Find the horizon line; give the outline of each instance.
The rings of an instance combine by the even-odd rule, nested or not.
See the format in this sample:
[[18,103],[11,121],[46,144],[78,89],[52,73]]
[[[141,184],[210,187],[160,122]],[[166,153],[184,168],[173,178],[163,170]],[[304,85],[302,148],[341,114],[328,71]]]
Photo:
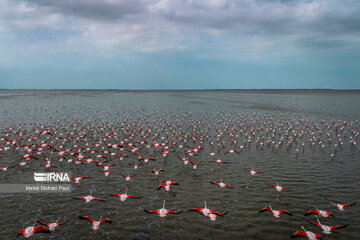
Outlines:
[[246,88],[242,89],[238,88],[230,89],[226,88],[222,89],[223,88],[215,89],[161,89],[131,89],[105,88],[101,89],[97,88],[87,88],[89,89],[81,88],[75,88],[71,89],[70,87],[69,89],[63,88],[65,89],[59,88],[44,88],[40,89],[34,88],[0,88],[0,90],[35,90],[40,91],[53,90],[57,90],[61,91],[68,90],[72,91],[75,90],[84,91],[88,90],[107,91],[162,91],[235,91],[233,90],[242,91],[269,91],[274,90],[287,91],[306,90],[310,91],[313,90],[322,91],[326,90],[331,91],[359,91],[360,89],[360,88],[356,88],[352,89],[346,88],[343,89],[339,88],[262,88]]

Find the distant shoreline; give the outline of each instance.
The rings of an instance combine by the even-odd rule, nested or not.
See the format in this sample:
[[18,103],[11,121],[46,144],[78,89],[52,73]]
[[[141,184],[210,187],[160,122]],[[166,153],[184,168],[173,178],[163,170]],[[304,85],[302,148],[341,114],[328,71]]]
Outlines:
[[0,89],[0,91],[111,91],[128,92],[135,91],[142,92],[146,91],[151,92],[174,91],[360,91],[360,89],[327,89],[323,88],[325,89]]

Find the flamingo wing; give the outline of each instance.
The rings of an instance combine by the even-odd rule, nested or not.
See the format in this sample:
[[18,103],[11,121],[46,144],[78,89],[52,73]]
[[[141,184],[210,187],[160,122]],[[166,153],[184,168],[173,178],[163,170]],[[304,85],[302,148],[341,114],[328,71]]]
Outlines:
[[222,214],[214,210],[208,209],[209,213],[212,213],[219,216]]
[[148,210],[144,209],[145,212],[148,213],[159,213],[160,209],[154,210]]
[[162,184],[160,184],[157,189],[158,190],[162,188],[162,187],[165,188],[166,186]]
[[64,224],[68,221],[63,221],[65,222],[60,222],[56,223],[56,226],[59,226]]
[[80,219],[85,219],[91,222],[92,224],[94,221],[94,220],[88,216],[79,216]]
[[293,214],[288,211],[284,209],[277,211],[281,214],[284,213],[289,215],[292,216],[292,215]]
[[337,225],[329,226],[329,228],[333,229],[337,229],[344,228],[350,225],[348,224],[344,225]]
[[194,209],[190,209],[189,211],[203,211],[203,208],[192,208]]
[[307,233],[303,231],[297,231],[293,233],[290,238],[305,237],[307,237]]
[[210,182],[210,183],[219,185],[221,183],[219,182]]
[[333,213],[329,211],[325,211],[327,214],[333,217],[334,217]]
[[43,225],[49,226],[51,223],[42,222],[38,220],[37,221],[37,222]]
[[81,197],[77,197],[74,199],[84,199],[88,196],[83,196]]
[[136,198],[134,199],[142,198],[137,196],[131,195],[127,195],[128,198]]
[[259,213],[266,211],[268,211],[272,212],[272,210],[270,208],[266,207],[262,208],[260,211],[259,209]]
[[221,216],[221,217],[229,213],[230,212],[225,212],[223,213],[218,213],[215,215]]
[[93,197],[92,197],[92,199],[102,201],[106,201],[102,199],[101,198]]
[[112,223],[112,221],[108,218],[104,218],[106,219],[101,220],[99,224],[101,224],[105,222],[106,221],[108,223]]
[[319,211],[318,210],[314,210],[312,209],[308,211],[303,215],[307,216],[313,214],[319,214]]
[[17,236],[24,234],[25,230],[26,229],[20,229],[18,232]]
[[171,210],[166,210],[167,213],[178,214],[183,212],[181,210],[177,211]]
[[314,233],[315,237],[321,239],[323,239],[320,234],[316,233]]
[[177,182],[173,181],[171,181],[169,185],[169,186],[174,185],[179,185]]

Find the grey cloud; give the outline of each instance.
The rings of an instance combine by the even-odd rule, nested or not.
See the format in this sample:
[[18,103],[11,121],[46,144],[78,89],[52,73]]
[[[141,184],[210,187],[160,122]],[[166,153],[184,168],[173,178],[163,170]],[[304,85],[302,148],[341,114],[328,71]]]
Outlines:
[[122,1],[110,1],[78,0],[66,0],[54,1],[32,0],[26,0],[25,2],[41,7],[45,7],[54,12],[72,16],[96,20],[108,20],[108,21],[120,19],[124,16],[131,14],[138,14],[144,10],[143,8],[144,6],[140,0]]
[[269,47],[273,41],[275,45],[282,41],[287,44],[294,45],[304,48],[336,48],[359,41],[360,37],[360,1],[342,0],[186,0],[123,0],[119,1],[113,0],[69,0],[53,1],[31,0],[17,0],[36,8],[43,14],[58,14],[64,22],[70,17],[75,25],[79,24],[78,30],[83,31],[90,42],[92,37],[94,42],[125,47],[148,46],[155,49],[157,45],[159,49],[172,48],[181,44],[183,48],[192,48],[191,44],[202,42],[205,36],[213,37],[213,43],[219,42],[219,46],[232,44],[244,46],[253,44],[251,39],[255,36],[258,42],[263,41]]
[[299,40],[299,44],[304,47],[308,48],[317,49],[336,49],[343,48],[349,45],[350,44],[346,41],[339,39],[322,39],[317,37],[313,37],[311,38],[306,38]]

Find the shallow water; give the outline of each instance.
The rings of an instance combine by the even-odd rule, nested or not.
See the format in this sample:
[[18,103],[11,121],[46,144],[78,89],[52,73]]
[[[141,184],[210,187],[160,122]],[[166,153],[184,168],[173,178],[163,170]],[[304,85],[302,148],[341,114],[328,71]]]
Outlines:
[[[0,232],[1,239],[13,239],[19,229],[32,225],[36,218],[45,221],[55,221],[59,216],[70,221],[49,235],[41,233],[34,235],[34,239],[91,239],[91,226],[89,222],[77,218],[81,215],[88,215],[93,218],[110,217],[112,224],[103,223],[92,239],[289,239],[291,234],[303,227],[319,234],[322,230],[306,222],[303,214],[316,205],[317,208],[332,211],[336,217],[326,219],[326,225],[351,224],[346,228],[332,231],[334,239],[357,239],[360,233],[359,203],[345,209],[345,216],[328,202],[350,203],[356,202],[360,195],[360,157],[359,146],[350,144],[351,137],[358,141],[360,110],[360,91],[271,90],[259,91],[77,91],[50,90],[38,91],[11,91],[1,90],[0,95],[0,129],[8,132],[7,126],[14,127],[11,139],[16,138],[15,131],[21,127],[31,133],[42,125],[53,130],[53,136],[39,136],[34,143],[39,144],[41,140],[58,147],[62,141],[52,139],[62,132],[73,132],[74,139],[85,132],[91,147],[96,141],[89,139],[94,136],[105,138],[105,132],[117,133],[118,139],[111,138],[106,141],[114,144],[133,136],[129,143],[145,139],[148,143],[170,141],[192,132],[211,135],[203,138],[203,150],[189,158],[200,165],[196,170],[191,169],[191,165],[184,165],[179,159],[178,154],[185,156],[185,150],[169,143],[175,151],[164,158],[159,152],[162,148],[148,148],[142,145],[139,154],[157,159],[136,170],[128,164],[138,161],[136,153],[126,152],[127,157],[122,162],[116,156],[107,156],[109,163],[117,163],[110,169],[113,173],[106,177],[100,172],[101,168],[93,163],[76,166],[65,161],[59,162],[54,152],[52,163],[57,166],[56,171],[68,171],[74,176],[92,176],[81,182],[80,186],[73,185],[72,194],[0,194],[1,209]],[[16,167],[0,173],[0,183],[25,183],[31,178],[34,171],[44,170],[43,160],[31,160],[31,164],[24,167]],[[213,222],[197,213],[187,211],[192,208],[204,207],[204,199],[210,209],[229,213]],[[0,152],[0,167],[17,164],[24,151],[10,150]],[[171,215],[162,220],[159,216],[145,213],[144,209],[157,209],[161,207],[164,198],[168,209],[181,209],[184,213]],[[281,215],[278,224],[270,212],[258,213],[260,209],[270,204],[275,209],[288,209],[294,216]],[[172,193],[155,190],[164,178],[177,181],[179,186],[172,186]],[[104,198],[105,202],[93,201],[88,205],[74,197],[88,195],[92,189],[94,196]],[[273,143],[266,143],[261,147],[255,142],[259,138],[271,136],[271,131],[265,134],[266,128],[277,131]],[[142,199],[127,199],[123,204],[111,193],[124,193],[127,187],[130,195],[142,196]],[[286,132],[300,132],[304,130],[303,136],[291,137],[299,139],[287,147]],[[239,135],[234,137],[226,134],[219,140],[227,142],[218,148],[215,134],[233,132]],[[221,179],[235,189],[224,189],[209,183]],[[178,144],[195,147],[200,145],[200,140],[190,140],[183,142],[178,139]],[[277,183],[289,188],[278,194],[268,185]],[[245,145],[240,154],[223,154],[230,149],[239,149],[238,145]],[[120,173],[136,174],[130,183],[126,183]],[[253,168],[262,172],[250,180],[249,172],[244,171]],[[142,138],[138,127],[154,129]],[[166,169],[157,176],[150,171],[154,168]],[[281,137],[285,138],[278,150],[275,146]],[[226,164],[211,162],[218,158],[225,160]],[[335,149],[334,144],[339,142],[339,137],[344,145]],[[313,147],[310,141],[312,137],[319,138]],[[83,138],[79,138],[78,145],[85,146]],[[332,131],[330,144],[326,134]],[[209,152],[217,152],[220,156],[210,156]],[[66,142],[65,149],[76,143]],[[231,143],[231,138],[237,138],[237,144]],[[244,143],[252,133],[252,141]],[[319,140],[326,146],[321,150]],[[124,153],[116,149],[109,149],[113,152]],[[314,216],[308,216],[309,220],[316,221]],[[288,118],[292,129],[286,126]],[[102,147],[92,147],[100,151]],[[155,132],[160,134],[153,138]],[[4,139],[0,143],[4,147]]]

